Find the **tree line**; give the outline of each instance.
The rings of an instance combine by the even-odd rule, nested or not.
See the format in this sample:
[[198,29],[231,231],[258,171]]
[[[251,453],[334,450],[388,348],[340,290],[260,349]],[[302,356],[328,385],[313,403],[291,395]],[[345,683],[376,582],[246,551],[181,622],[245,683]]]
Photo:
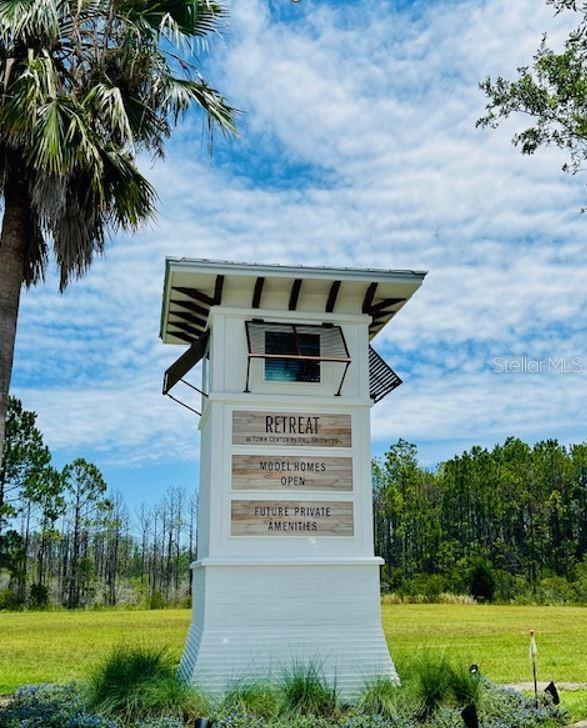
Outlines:
[[565,446],[552,438],[531,446],[512,436],[491,450],[477,446],[444,462],[433,472],[419,466],[416,446],[400,439],[384,456],[373,462],[374,516],[376,550],[386,561],[383,571],[384,589],[401,594],[436,598],[441,592],[468,593],[477,598],[551,603],[587,601],[587,443]]
[[79,607],[129,605],[160,607],[170,604],[188,604],[190,591],[189,565],[197,556],[196,524],[198,503],[197,496],[177,487],[169,488],[158,505],[151,507],[143,505],[132,514],[119,493],[109,494],[105,479],[97,466],[79,457],[60,470],[53,466],[50,452],[36,423],[36,414],[24,409],[20,400],[9,398],[3,465],[0,471],[0,608],[43,607],[52,604],[74,609]]
[[[407,599],[437,600],[443,593],[469,594],[478,599],[548,603],[587,602],[587,442],[567,447],[551,439],[531,446],[513,437],[489,450],[477,446],[440,464],[433,472],[420,466],[416,446],[401,439],[372,464],[375,550],[386,561],[382,571],[382,589]],[[0,609],[56,605],[68,608],[126,605],[157,608],[172,604],[188,606],[190,598],[189,564],[197,558],[197,495],[180,488],[169,488],[158,505],[129,510],[120,494],[110,492],[98,466],[80,458],[57,470],[36,422],[36,413],[25,410],[19,400],[10,398],[3,465],[0,471]]]

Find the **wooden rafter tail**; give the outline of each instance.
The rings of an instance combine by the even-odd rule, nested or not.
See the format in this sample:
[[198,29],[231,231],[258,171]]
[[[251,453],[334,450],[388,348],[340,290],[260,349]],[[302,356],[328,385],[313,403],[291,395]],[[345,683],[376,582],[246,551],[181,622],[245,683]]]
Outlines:
[[188,343],[192,343],[194,339],[194,337],[187,334],[185,332],[168,330],[168,334],[175,337]]
[[265,277],[257,277],[255,284],[254,289],[251,307],[254,309],[256,309],[260,307],[261,298],[265,281]]
[[288,308],[291,312],[296,310],[301,288],[302,284],[302,279],[294,279],[292,285],[288,304]]
[[378,285],[378,282],[371,282],[368,287],[365,294],[362,307],[362,313],[366,314],[370,312]]
[[215,285],[214,295],[213,297],[214,305],[220,305],[222,300],[222,296],[224,281],[224,275],[219,274],[216,278]]
[[195,300],[206,304],[210,306],[214,305],[214,299],[207,294],[197,289],[186,287],[172,286],[172,290],[173,290]]
[[187,300],[171,299],[170,301],[170,305],[181,307],[193,313],[201,315],[207,318],[209,314],[209,308],[205,308],[192,302]]
[[325,311],[327,313],[332,313],[334,310],[339,292],[341,285],[341,280],[336,280],[332,282],[329,292],[328,297],[326,304]]
[[169,323],[169,325],[181,330],[191,335],[195,338],[199,337],[202,333],[202,330],[198,329],[191,325],[184,322],[178,321],[174,321]]
[[370,315],[374,316],[385,313],[384,310],[390,307],[406,301],[406,298],[388,298],[372,305],[371,306],[368,312]]
[[[191,323],[197,326],[203,330],[206,328],[206,321],[187,312],[181,311],[169,311],[169,316],[177,317],[189,323]],[[170,318],[168,323],[173,323]]]
[[381,325],[387,323],[395,315],[396,311],[382,311],[373,317],[371,326],[377,326],[381,327]]

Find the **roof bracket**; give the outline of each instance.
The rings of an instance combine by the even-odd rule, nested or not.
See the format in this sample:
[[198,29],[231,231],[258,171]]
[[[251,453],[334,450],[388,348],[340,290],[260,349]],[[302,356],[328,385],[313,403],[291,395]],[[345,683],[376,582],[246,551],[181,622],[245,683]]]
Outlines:
[[204,397],[208,396],[205,392],[189,382],[184,378],[193,368],[206,354],[209,337],[209,329],[194,341],[191,345],[165,372],[163,382],[162,393],[188,409],[201,416],[199,411],[181,401],[174,396],[170,394],[171,389],[181,382],[195,391]]
[[201,416],[201,412],[183,402],[172,395],[168,393],[165,395],[167,396],[171,399],[185,408],[189,410],[199,416]]

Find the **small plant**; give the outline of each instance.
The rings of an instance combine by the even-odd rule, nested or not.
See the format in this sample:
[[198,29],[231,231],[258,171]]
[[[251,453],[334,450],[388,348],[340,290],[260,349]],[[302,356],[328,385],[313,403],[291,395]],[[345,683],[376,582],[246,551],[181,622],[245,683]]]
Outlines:
[[189,719],[208,714],[209,705],[202,695],[195,689],[182,681],[177,674],[176,667],[166,650],[155,650],[151,648],[138,646],[119,646],[99,664],[90,675],[87,693],[88,704],[105,715],[115,717],[124,722],[129,723],[143,717],[166,716]]
[[278,716],[280,709],[279,696],[275,688],[268,683],[259,681],[246,682],[242,681],[235,684],[225,695],[220,707],[220,713],[239,713],[250,715],[268,720]]
[[322,670],[319,666],[311,663],[307,665],[299,662],[294,662],[289,670],[284,673],[280,686],[282,697],[282,713],[293,715],[331,716],[336,713],[338,705],[336,687],[328,685]]
[[356,706],[357,712],[369,715],[377,715],[385,717],[391,717],[396,711],[396,707],[398,688],[387,678],[381,677],[367,685],[360,696]]

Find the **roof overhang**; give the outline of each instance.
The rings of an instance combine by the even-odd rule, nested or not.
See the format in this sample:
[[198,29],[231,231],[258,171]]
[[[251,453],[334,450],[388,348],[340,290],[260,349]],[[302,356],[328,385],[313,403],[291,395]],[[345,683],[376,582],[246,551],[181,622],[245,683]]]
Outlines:
[[269,309],[273,311],[289,311],[355,314],[359,313],[371,315],[370,338],[374,337],[406,303],[420,286],[427,272],[423,271],[263,265],[182,258],[167,258],[166,262],[160,333],[163,343],[180,344],[192,343],[207,330],[210,307],[220,305],[246,309]]

